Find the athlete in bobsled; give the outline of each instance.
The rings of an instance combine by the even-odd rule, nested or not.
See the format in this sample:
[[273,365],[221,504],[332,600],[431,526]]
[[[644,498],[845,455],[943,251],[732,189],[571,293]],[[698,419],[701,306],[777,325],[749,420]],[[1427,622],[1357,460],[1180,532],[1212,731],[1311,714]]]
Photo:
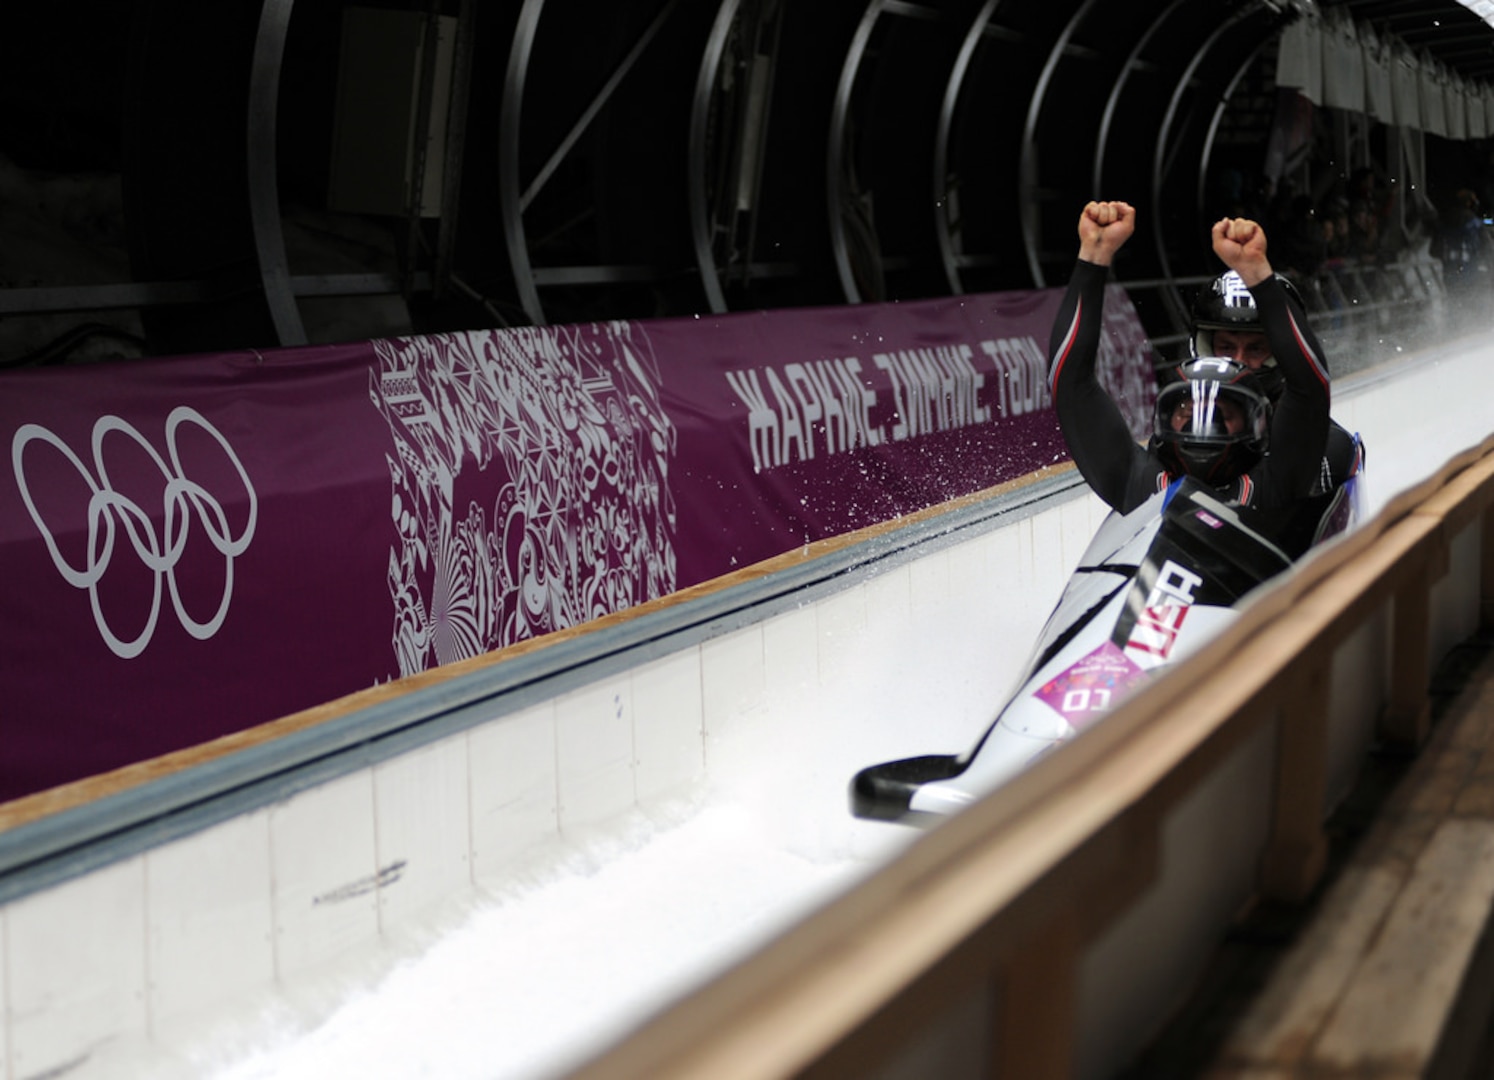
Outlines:
[[[1234,359],[1256,373],[1273,405],[1280,397],[1284,383],[1252,293],[1236,271],[1228,269],[1199,291],[1193,298],[1188,346],[1192,357],[1217,356]],[[1327,446],[1312,493],[1318,495],[1340,489],[1363,469],[1364,449],[1360,438],[1330,418]],[[1299,292],[1287,277],[1277,277],[1298,311],[1305,309]]]
[[1250,293],[1279,381],[1231,357],[1196,355],[1181,363],[1157,396],[1153,434],[1146,446],[1139,445],[1095,374],[1108,266],[1134,230],[1134,209],[1124,202],[1091,202],[1081,213],[1079,258],[1057,316],[1050,347],[1049,385],[1064,437],[1080,473],[1113,511],[1098,530],[1041,634],[1016,691],[972,750],[960,755],[927,755],[864,768],[851,783],[852,813],[872,819],[917,821],[959,810],[1102,716],[1149,673],[1188,654],[1234,616],[1234,604],[1324,536],[1347,525],[1352,481],[1327,491],[1321,481],[1329,424],[1329,379],[1321,348],[1298,301],[1269,266],[1262,227],[1246,219],[1224,219],[1212,226],[1213,249]]

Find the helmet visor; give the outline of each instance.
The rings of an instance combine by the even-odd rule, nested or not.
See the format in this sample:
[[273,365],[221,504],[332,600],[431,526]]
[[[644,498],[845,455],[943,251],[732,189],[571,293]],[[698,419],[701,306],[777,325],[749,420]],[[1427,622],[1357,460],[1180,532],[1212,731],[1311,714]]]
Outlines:
[[1250,427],[1250,402],[1247,397],[1235,393],[1231,387],[1212,380],[1191,380],[1172,384],[1160,390],[1157,401],[1156,428],[1158,434],[1194,439],[1225,441],[1248,434]]

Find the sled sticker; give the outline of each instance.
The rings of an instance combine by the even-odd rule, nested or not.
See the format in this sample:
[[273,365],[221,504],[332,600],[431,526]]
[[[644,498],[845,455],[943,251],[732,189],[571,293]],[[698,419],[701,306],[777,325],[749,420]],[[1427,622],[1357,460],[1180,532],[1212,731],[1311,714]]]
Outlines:
[[1138,682],[1145,677],[1146,672],[1114,645],[1108,641],[1035,690],[1033,696],[1060,714],[1074,728],[1081,729],[1100,717],[1114,705]]
[[1154,585],[1148,597],[1146,606],[1150,608],[1160,606],[1169,602],[1184,605],[1190,605],[1194,602],[1194,590],[1203,583],[1204,578],[1169,559],[1164,561]]
[[1125,650],[1164,661],[1170,656],[1188,610],[1195,601],[1194,591],[1204,582],[1202,577],[1169,559],[1165,561],[1125,644]]
[[1126,645],[1126,651],[1134,651],[1164,660],[1170,656],[1190,606],[1164,604],[1145,607],[1133,627]]

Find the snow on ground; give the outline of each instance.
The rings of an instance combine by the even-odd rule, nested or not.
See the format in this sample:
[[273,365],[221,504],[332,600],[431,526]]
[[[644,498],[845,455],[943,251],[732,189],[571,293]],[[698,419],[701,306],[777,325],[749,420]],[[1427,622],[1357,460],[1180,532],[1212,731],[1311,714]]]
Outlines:
[[[472,1078],[486,1080],[540,1076],[582,1059],[680,992],[775,935],[800,910],[842,888],[863,864],[854,858],[818,860],[785,849],[759,830],[748,807],[707,800],[687,821],[661,824],[636,814],[611,833],[570,854],[481,909],[424,953],[398,966],[375,985],[357,991],[325,1021],[304,1032],[293,1020],[248,1055],[210,1074],[222,1080],[321,1080],[327,1076]],[[898,831],[883,828],[889,842]]]
[[[250,1080],[356,1075],[369,1080],[430,1076],[450,1080],[524,1080],[555,1075],[573,1067],[644,1018],[762,944],[918,836],[911,828],[853,819],[847,808],[847,785],[856,769],[889,756],[886,733],[865,722],[868,702],[847,700],[830,709],[806,696],[776,730],[794,733],[792,746],[782,738],[744,742],[734,753],[747,761],[740,773],[710,781],[665,803],[637,809],[585,836],[571,836],[533,852],[499,891],[478,895],[439,916],[439,929],[351,959],[316,983],[297,985],[177,1036],[165,1053],[152,1048],[116,1061],[121,1076]],[[962,750],[979,730],[966,731],[970,721],[945,720],[944,698],[958,691],[924,687],[920,703],[929,719],[918,726],[936,752]],[[854,683],[888,701],[887,659],[871,641],[862,640]]]

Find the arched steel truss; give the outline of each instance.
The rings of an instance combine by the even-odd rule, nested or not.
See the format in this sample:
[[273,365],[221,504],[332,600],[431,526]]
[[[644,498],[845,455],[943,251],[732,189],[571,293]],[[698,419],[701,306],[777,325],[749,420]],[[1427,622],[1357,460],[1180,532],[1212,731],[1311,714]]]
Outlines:
[[933,189],[939,194],[934,203],[935,229],[942,262],[951,294],[958,294],[964,291],[959,271],[963,256],[955,250],[953,239],[956,225],[949,181],[950,172],[949,159],[951,135],[957,108],[974,55],[1001,0],[985,0],[965,34],[946,85],[937,122],[935,148],[933,160]]
[[[540,290],[547,284],[648,278],[648,266],[547,267],[536,265],[528,241],[524,212],[605,109],[609,98],[640,60],[679,0],[666,1],[533,177],[520,179],[525,88],[547,0],[525,0],[517,18],[509,51],[500,113],[497,198],[503,223],[503,239],[517,299],[532,322],[547,320]],[[869,241],[859,234],[853,242],[845,208],[856,196],[848,187],[853,97],[859,80],[874,77],[871,44],[879,24],[891,19],[948,20],[953,7],[893,0],[866,0],[849,40],[843,46],[829,122],[824,160],[825,227],[840,294],[847,303],[863,301],[852,249]],[[962,99],[972,75],[982,64],[1002,64],[1001,48],[979,48],[993,42],[1027,50],[1033,40],[1022,32],[993,33],[993,21],[1004,0],[984,0],[968,21],[948,72],[937,116],[928,203],[939,272],[952,293],[965,291],[962,269],[981,262],[983,254],[955,250],[949,175],[959,149],[954,128],[958,109],[990,107]],[[292,0],[265,0],[256,52],[255,113],[262,121],[252,126],[256,240],[268,303],[283,339],[295,340],[299,331],[274,201],[266,192],[274,171],[273,137],[261,119],[273,115],[274,82],[269,75],[282,48]],[[729,309],[713,244],[721,209],[710,204],[706,127],[728,37],[741,12],[741,0],[720,0],[699,54],[687,133],[689,172],[686,183],[691,253],[706,308],[717,313]],[[1029,285],[1047,285],[1039,224],[1044,202],[1037,189],[1062,189],[1038,173],[1043,124],[1064,124],[1045,109],[1062,57],[1096,12],[1096,0],[1076,0],[1050,41],[1034,84],[1027,91],[1014,197]],[[1181,9],[1207,0],[1172,0],[1145,23],[1119,72],[1104,93],[1091,180],[1093,194],[1103,194],[1102,181],[1121,95],[1145,48],[1158,34],[1166,38],[1170,19]],[[1247,7],[1231,14],[1202,41],[1173,49],[1192,58],[1178,78],[1155,136],[1150,195],[1156,206],[1168,171],[1176,166],[1167,153],[1185,91],[1214,44],[1253,12]],[[1231,91],[1269,36],[1259,35],[1210,117],[1195,187],[1200,212],[1212,144]],[[1171,278],[1173,271],[1160,216],[1154,214],[1151,231],[1162,275]],[[1067,215],[1091,193],[1080,191],[1063,201]],[[984,262],[1011,264],[1011,253],[990,252]]]
[[293,291],[283,229],[278,189],[276,128],[281,68],[294,0],[265,0],[260,16],[251,66],[248,115],[246,125],[249,205],[261,287],[280,345],[301,345],[307,339]]
[[1036,189],[1037,163],[1034,159],[1037,142],[1037,131],[1050,82],[1061,58],[1076,30],[1086,20],[1097,0],[1084,0],[1064,25],[1048,53],[1029,103],[1022,135],[1019,171],[1021,220],[1024,245],[1030,274],[1034,283],[1040,287],[1046,283],[1040,260],[1040,242],[1037,219],[1040,203]]
[[862,301],[861,290],[856,282],[849,247],[847,223],[837,208],[842,207],[850,197],[844,175],[846,164],[846,142],[852,94],[872,33],[886,6],[886,0],[870,0],[846,52],[837,83],[826,150],[824,174],[829,212],[827,221],[836,270],[842,292],[848,302],[855,303]]
[[1102,194],[1106,189],[1104,183],[1104,167],[1110,153],[1110,138],[1120,101],[1127,82],[1140,65],[1143,52],[1159,31],[1163,29],[1172,15],[1190,0],[1174,0],[1150,23],[1132,47],[1118,77],[1109,89],[1096,140],[1093,161],[1092,190]]
[[692,166],[689,178],[689,205],[694,252],[710,310],[716,314],[728,310],[714,249],[715,222],[712,217],[705,172],[706,144],[710,96],[720,77],[720,68],[728,36],[739,11],[739,0],[723,0],[713,23],[699,67],[691,113],[689,136],[689,159]]
[[[758,218],[768,137],[777,45],[781,37],[781,7],[722,0],[702,53],[690,115],[687,179],[691,232],[696,263],[709,309],[717,314],[730,309],[722,276],[747,285],[755,276],[772,275],[779,269],[757,261]],[[712,153],[712,137],[728,141],[730,153]],[[736,37],[738,56],[728,58],[727,46]],[[721,88],[729,83],[735,89],[728,95]]]
[[[1240,9],[1213,29],[1199,46],[1177,81],[1158,130],[1152,161],[1151,205],[1155,208],[1162,206],[1163,188],[1176,164],[1181,139],[1173,139],[1173,131],[1183,109],[1185,97],[1192,88],[1199,69],[1211,56],[1219,42],[1257,13],[1249,9]],[[1169,282],[1169,297],[1180,326],[1183,322],[1184,302],[1174,282],[1174,267],[1160,213],[1153,215],[1152,227],[1153,241],[1164,279]],[[1202,195],[1206,182],[1205,169],[1212,152],[1212,138],[1217,126],[1211,113],[1206,126],[1207,140],[1194,162],[1196,179],[1194,190],[1200,197],[1192,221],[1199,222],[1202,217]],[[1243,73],[1243,64],[1227,83],[1224,99]],[[1253,59],[1259,45],[1248,54]]]
[[611,73],[533,178],[520,187],[521,117],[531,57],[545,0],[525,0],[509,57],[499,139],[500,180],[498,193],[509,260],[520,299],[531,321],[539,325],[546,320],[537,287],[545,281],[617,280],[649,271],[625,266],[568,268],[536,268],[526,238],[524,213],[605,108],[606,104],[680,5],[680,0],[666,0],[615,70]]
[[[1121,6],[1086,0],[833,0],[808,6],[777,0],[719,0],[705,6],[670,0],[618,0],[608,13],[626,12],[628,35],[594,47],[591,92],[559,103],[532,95],[536,76],[568,50],[555,44],[601,36],[576,19],[582,0],[526,0],[508,15],[481,13],[484,19],[510,20],[497,36],[503,53],[474,55],[473,0],[409,0],[423,11],[459,10],[463,69],[501,67],[502,75],[468,103],[463,80],[450,113],[461,127],[448,142],[487,141],[494,165],[489,178],[463,181],[459,151],[447,159],[440,244],[426,274],[297,276],[288,255],[276,175],[282,164],[276,124],[295,0],[261,0],[248,75],[243,152],[257,285],[278,344],[306,341],[298,296],[428,290],[453,279],[465,296],[480,293],[489,311],[520,312],[529,321],[636,315],[609,307],[608,286],[651,288],[657,315],[803,303],[856,303],[882,295],[893,298],[1047,286],[1072,258],[1072,219],[1084,200],[1110,195],[1106,185],[1144,190],[1150,216],[1134,268],[1169,281],[1197,271],[1188,255],[1207,195],[1205,183],[1233,93],[1279,29],[1281,16],[1263,0],[1141,0]],[[211,292],[179,281],[35,292],[30,301],[48,309],[189,299]],[[652,145],[675,147],[633,200],[605,206],[597,196],[630,170],[622,124],[651,124]],[[552,256],[531,220],[540,197],[575,205],[558,228],[583,219],[609,242],[568,246],[569,261]],[[493,231],[454,236],[458,202],[491,213],[462,215]],[[24,290],[0,290],[0,312],[27,310]],[[744,55],[758,67],[750,95],[740,83]],[[770,295],[752,289],[775,275],[780,282]]]

